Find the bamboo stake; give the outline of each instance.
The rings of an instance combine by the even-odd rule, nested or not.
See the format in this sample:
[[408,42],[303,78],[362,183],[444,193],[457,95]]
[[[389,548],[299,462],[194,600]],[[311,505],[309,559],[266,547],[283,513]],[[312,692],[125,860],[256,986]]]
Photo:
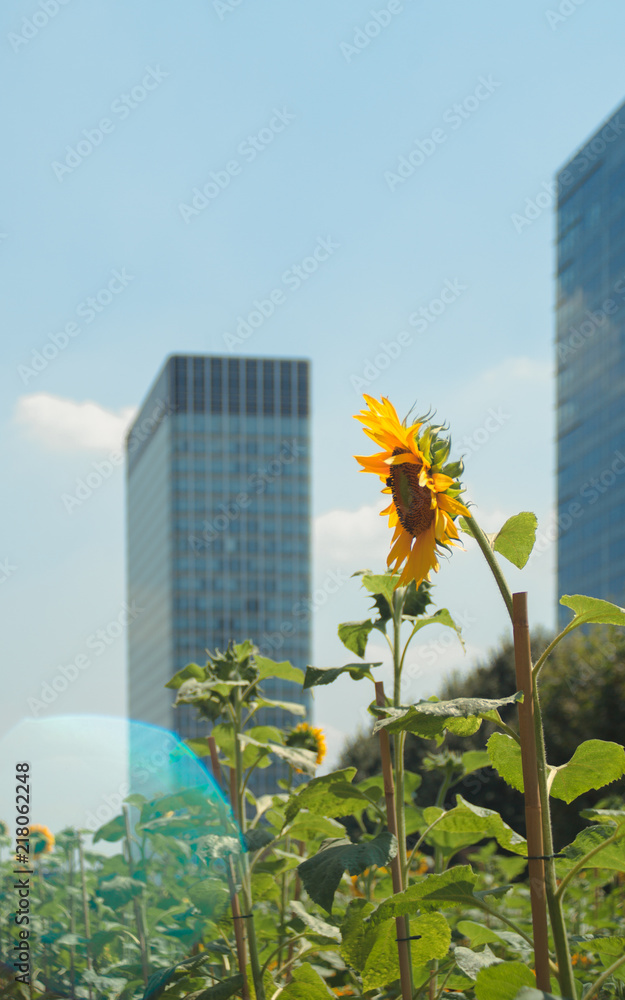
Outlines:
[[[232,862],[231,858],[227,858],[227,873],[229,888],[235,940],[239,970],[243,977],[242,996],[243,1000],[250,1000],[249,988],[246,973],[246,953],[245,940],[239,901],[236,893]],[[207,740],[209,747],[213,774],[218,784],[223,787],[223,780],[222,773],[218,758],[216,743],[213,736],[209,736]],[[232,807],[236,819],[236,797],[231,796]],[[230,769],[231,780],[235,769]]]
[[[397,837],[397,826],[395,806],[395,792],[388,733],[382,728],[379,732],[379,737],[387,816],[387,825],[390,833]],[[407,922],[405,916],[398,916],[396,920],[396,931],[400,972],[401,994],[403,1000],[412,1000],[412,987],[411,964],[408,936]],[[399,851],[390,863],[393,889],[394,894],[400,893],[403,889],[400,856]],[[375,682],[376,705],[384,708],[386,704],[383,682]]]
[[526,593],[514,593],[513,598],[513,629],[517,688],[524,693],[524,701],[518,705],[524,789],[529,879],[533,930],[536,980],[538,989],[546,992],[550,990],[549,943],[548,934],[542,814],[539,786],[537,753],[536,749],[532,668]]

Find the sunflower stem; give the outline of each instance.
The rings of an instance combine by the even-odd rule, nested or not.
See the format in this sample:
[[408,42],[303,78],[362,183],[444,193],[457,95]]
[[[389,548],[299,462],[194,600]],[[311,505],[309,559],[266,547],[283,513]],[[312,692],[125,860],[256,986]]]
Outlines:
[[506,580],[499,564],[490,545],[486,536],[472,515],[464,518],[464,522],[469,532],[477,542],[492,572],[509,614],[511,621],[513,620],[513,615],[512,596]]
[[[259,957],[259,953],[252,911],[253,903],[251,885],[251,876],[248,853],[241,854],[242,884],[241,892],[246,912],[242,917],[246,920],[247,942],[256,1000],[266,1000]],[[239,735],[242,731],[242,700],[235,692],[234,729],[234,747],[235,767],[234,772],[233,803],[236,802],[235,816],[238,822],[242,834],[246,833],[247,823],[244,789],[244,780],[243,755]]]
[[[396,796],[395,801],[397,834],[402,883],[405,887],[407,878],[407,856],[404,805],[404,753],[406,733],[397,733],[394,738],[393,746]],[[394,676],[393,707],[398,708],[401,702],[401,676],[402,672],[401,635],[402,615],[406,592],[404,588],[397,588],[393,594],[393,658]]]

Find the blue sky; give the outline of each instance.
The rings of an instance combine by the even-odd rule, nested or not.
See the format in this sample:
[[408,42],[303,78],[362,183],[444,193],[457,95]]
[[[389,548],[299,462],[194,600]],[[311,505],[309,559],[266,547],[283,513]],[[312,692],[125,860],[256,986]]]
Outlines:
[[[517,510],[535,510],[545,531],[553,508],[553,212],[547,190],[556,170],[623,100],[622,44],[625,10],[616,0],[480,4],[418,0],[373,5],[352,0],[292,4],[282,0],[149,2],[26,0],[3,8],[0,15],[1,83],[5,94],[0,263],[4,311],[0,445],[3,468],[1,561],[5,659],[3,730],[29,713],[28,700],[83,650],[90,636],[122,615],[124,595],[124,482],[118,466],[81,507],[68,513],[61,497],[116,449],[125,425],[168,353],[185,351],[310,356],[314,378],[315,663],[340,663],[337,622],[367,613],[355,580],[323,599],[326,574],[383,566],[387,538],[374,477],[360,476],[352,455],[369,449],[353,415],[363,390],[390,396],[400,412],[431,407],[451,425],[456,454],[465,453],[467,491],[488,531]],[[506,631],[499,598],[469,545],[441,569],[435,600],[466,620],[467,655],[448,645],[415,660],[410,696],[432,694],[446,670],[467,667]],[[122,634],[47,709],[48,714],[124,711],[125,644]],[[554,547],[548,541],[523,574],[510,573],[515,589],[529,589],[532,621],[550,626],[554,617]],[[317,697],[315,721],[328,727],[333,753],[362,720],[366,689],[349,690],[350,715],[335,707],[347,689]],[[240,319],[278,287],[286,299],[242,346],[227,340]],[[320,240],[329,241],[334,251],[297,289],[284,275],[311,254]],[[182,209],[205,184],[220,178],[224,188],[193,216]],[[541,193],[532,222],[518,223]],[[101,296],[95,313],[86,301]]]

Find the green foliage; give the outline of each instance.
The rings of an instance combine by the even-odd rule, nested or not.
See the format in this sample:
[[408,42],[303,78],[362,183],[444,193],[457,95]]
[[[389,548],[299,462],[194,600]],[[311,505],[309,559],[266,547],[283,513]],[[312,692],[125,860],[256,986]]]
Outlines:
[[366,796],[351,784],[356,772],[356,768],[347,768],[313,779],[295,791],[287,802],[285,814],[285,825],[292,822],[296,815],[303,809],[331,818],[349,815],[353,812],[362,811],[369,801]]
[[388,864],[397,853],[397,840],[386,830],[371,840],[355,844],[345,838],[334,838],[324,841],[316,854],[298,866],[298,871],[304,887],[312,899],[331,914],[335,894],[345,871],[352,875],[358,875],[373,865],[380,867]]
[[499,733],[494,733],[487,742],[487,750],[490,761],[499,774],[509,786],[521,792],[524,792],[521,751],[520,744],[507,734]]
[[446,730],[457,735],[469,736],[474,734],[480,727],[482,719],[496,720],[500,708],[522,700],[522,693],[517,693],[511,696],[497,699],[461,698],[449,701],[421,701],[407,708],[395,709],[387,709],[387,717],[380,720],[374,725],[374,734],[384,727],[391,733],[410,732],[423,738],[441,740]]
[[523,512],[508,519],[495,537],[492,544],[493,549],[504,557],[518,568],[524,568],[534,547],[537,524],[537,519],[534,513]]
[[293,981],[288,984],[280,995],[283,1000],[326,1000],[333,996],[318,973],[309,964],[304,964],[293,971]]
[[423,826],[427,827],[436,822],[436,826],[426,837],[427,842],[442,848],[445,854],[452,854],[461,848],[475,844],[485,837],[493,837],[501,847],[516,854],[526,855],[527,847],[526,840],[505,824],[498,812],[473,805],[458,795],[456,807],[447,812],[439,807],[428,807],[423,810]]
[[[580,832],[572,843],[563,848],[561,853],[565,856],[557,861],[556,868],[560,878],[587,856],[590,852],[594,852],[588,862],[588,867],[625,871],[625,828],[621,830],[610,824],[592,826]],[[615,834],[616,829],[618,840],[610,841]]]
[[609,602],[591,597],[579,595],[571,596],[565,595],[560,598],[560,603],[574,611],[574,617],[568,627],[578,627],[585,624],[599,624],[619,626],[625,625],[625,610]]
[[536,981],[534,973],[524,964],[517,962],[505,962],[483,968],[477,975],[475,991],[476,1000],[514,1000],[520,989],[526,986],[534,986]]
[[625,773],[625,749],[619,744],[598,740],[589,740],[578,746],[569,762],[557,769],[550,791],[551,795],[569,803],[584,793],[592,789],[598,789],[622,777]]
[[381,662],[374,663],[351,663],[339,668],[319,668],[308,666],[306,670],[305,680],[303,685],[304,689],[309,689],[315,686],[320,686],[330,684],[340,676],[347,673],[354,680],[360,680],[364,678],[375,681],[371,672],[371,668],[382,666]]

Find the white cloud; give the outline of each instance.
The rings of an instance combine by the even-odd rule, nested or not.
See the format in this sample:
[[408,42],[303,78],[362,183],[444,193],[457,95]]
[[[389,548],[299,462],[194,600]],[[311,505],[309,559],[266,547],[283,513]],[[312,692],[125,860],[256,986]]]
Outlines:
[[18,398],[14,415],[15,422],[20,425],[29,437],[48,448],[57,451],[113,451],[121,448],[128,428],[137,411],[135,407],[125,407],[116,412],[107,409],[92,401],[79,402],[45,393],[33,393]]
[[385,564],[391,535],[388,526],[388,518],[380,516],[380,511],[389,501],[376,505],[364,506],[355,511],[337,509],[330,511],[315,518],[313,530],[315,558],[320,568],[330,564],[346,567],[352,571],[364,568],[375,568]]
[[553,366],[551,362],[542,361],[522,356],[508,358],[499,364],[482,372],[480,379],[486,383],[500,385],[504,383],[519,381],[544,382],[550,382],[553,376]]

